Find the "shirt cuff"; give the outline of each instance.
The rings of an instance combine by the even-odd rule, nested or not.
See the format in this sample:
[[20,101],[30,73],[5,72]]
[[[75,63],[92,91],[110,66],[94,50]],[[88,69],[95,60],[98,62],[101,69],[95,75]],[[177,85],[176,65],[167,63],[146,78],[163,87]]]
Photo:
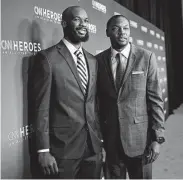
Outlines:
[[45,152],[49,152],[49,149],[42,149],[37,151],[38,153]]

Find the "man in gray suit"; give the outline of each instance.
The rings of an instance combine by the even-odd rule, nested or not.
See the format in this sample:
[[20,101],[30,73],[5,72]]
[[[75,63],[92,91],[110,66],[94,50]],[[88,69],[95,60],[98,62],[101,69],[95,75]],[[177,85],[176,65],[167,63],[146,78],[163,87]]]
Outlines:
[[41,172],[37,178],[83,178],[87,179],[94,178],[98,179],[100,176],[102,162],[101,151],[101,136],[96,105],[96,89],[97,71],[98,65],[95,57],[82,48],[81,42],[87,41],[89,37],[88,28],[88,16],[83,8],[76,6],[72,6],[63,11],[62,18],[62,25],[64,34],[64,38],[57,44],[45,50],[43,50],[36,55],[34,64],[32,68],[31,81],[29,88],[31,95],[30,103],[29,104],[31,108],[30,110],[33,114],[34,124],[36,139],[37,162],[39,166],[34,169],[37,172]]
[[111,47],[96,56],[99,65],[98,76],[98,93],[100,105],[101,126],[103,133],[104,145],[106,152],[106,162],[108,170],[108,174],[107,178],[116,178],[126,179],[126,172],[127,170],[130,178],[141,179],[152,178],[152,162],[156,160],[160,152],[160,144],[164,142],[164,120],[163,103],[155,55],[151,52],[135,46],[129,42],[130,32],[130,27],[128,19],[121,15],[114,15],[107,23],[106,35],[110,38],[111,43]]

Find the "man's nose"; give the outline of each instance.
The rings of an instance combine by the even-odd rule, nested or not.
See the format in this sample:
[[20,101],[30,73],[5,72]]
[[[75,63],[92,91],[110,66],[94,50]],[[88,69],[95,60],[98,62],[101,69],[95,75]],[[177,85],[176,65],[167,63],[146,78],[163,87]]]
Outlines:
[[84,20],[81,19],[80,21],[80,25],[84,27],[87,27],[88,25],[88,23]]
[[123,28],[119,28],[118,33],[120,34],[124,34],[125,32]]

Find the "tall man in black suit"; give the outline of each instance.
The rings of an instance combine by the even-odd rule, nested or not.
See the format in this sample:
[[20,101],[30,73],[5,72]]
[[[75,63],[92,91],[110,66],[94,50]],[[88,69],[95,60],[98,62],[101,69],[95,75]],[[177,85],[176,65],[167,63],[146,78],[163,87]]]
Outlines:
[[39,165],[40,169],[37,169],[38,172],[42,172],[41,178],[83,178],[87,179],[92,178],[100,178],[100,174],[102,162],[101,151],[101,136],[96,105],[96,95],[97,63],[95,57],[82,48],[81,42],[87,41],[89,37],[88,28],[88,16],[83,8],[76,6],[66,8],[62,15],[62,25],[64,34],[64,38],[57,44],[45,50],[43,50],[36,55],[34,64],[32,69],[30,90],[31,96],[30,103],[35,123],[34,124],[36,139],[37,161]]
[[104,144],[106,152],[106,156],[109,173],[109,178],[116,178],[126,179],[126,172],[127,170],[130,178],[141,179],[148,179],[152,178],[152,169],[151,163],[156,160],[160,152],[160,145],[164,140],[164,120],[163,103],[155,55],[151,52],[135,46],[129,42],[130,32],[130,27],[128,19],[121,15],[116,15],[108,20],[106,32],[108,38],[109,36],[111,43],[111,47],[96,56],[99,65],[98,76],[99,95],[100,105],[101,125],[103,132]]

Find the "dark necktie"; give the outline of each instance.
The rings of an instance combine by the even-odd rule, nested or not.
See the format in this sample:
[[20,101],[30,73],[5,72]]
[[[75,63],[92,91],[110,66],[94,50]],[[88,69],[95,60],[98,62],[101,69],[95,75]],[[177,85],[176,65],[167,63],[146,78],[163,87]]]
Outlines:
[[125,69],[125,67],[123,63],[122,64],[122,60],[123,56],[122,58],[123,55],[120,53],[119,52],[116,56],[117,65],[116,72],[116,82],[115,80],[116,84],[116,88],[118,92],[119,91],[121,83],[122,80],[124,75]]
[[84,60],[84,57],[82,53],[78,50],[76,50],[74,54],[77,56],[77,69],[81,82],[82,85],[84,89],[85,94],[86,92],[88,80],[87,77],[87,72]]

